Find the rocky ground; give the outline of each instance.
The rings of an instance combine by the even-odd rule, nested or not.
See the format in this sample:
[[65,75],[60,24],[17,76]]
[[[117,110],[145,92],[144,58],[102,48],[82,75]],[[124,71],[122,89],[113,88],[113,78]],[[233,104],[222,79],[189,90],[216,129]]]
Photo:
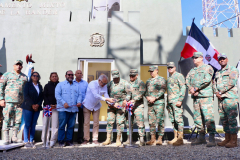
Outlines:
[[[0,151],[0,159],[62,159],[95,159],[102,159],[106,160],[111,159],[172,159],[207,159],[227,159],[240,159],[240,147],[233,148],[229,149],[224,147],[214,147],[208,148],[204,145],[195,146],[191,146],[187,140],[184,140],[185,145],[177,147],[171,145],[167,145],[166,140],[162,146],[145,146],[137,148],[132,148],[116,147],[114,143],[108,146],[95,146],[91,144],[85,146],[81,146],[77,144],[73,147],[69,147],[59,148],[57,144],[54,148],[46,149],[42,149],[42,143],[36,143],[36,149],[24,149],[24,147],[10,150],[4,153]],[[222,138],[216,138],[216,142],[222,141]]]

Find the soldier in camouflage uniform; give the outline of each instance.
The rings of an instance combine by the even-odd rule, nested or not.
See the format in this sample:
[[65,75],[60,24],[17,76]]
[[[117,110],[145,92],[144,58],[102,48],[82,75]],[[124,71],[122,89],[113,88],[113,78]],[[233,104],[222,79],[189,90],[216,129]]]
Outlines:
[[[143,97],[146,91],[146,88],[144,82],[138,79],[138,70],[136,69],[131,69],[130,72],[129,77],[130,75],[130,83],[132,90],[132,95],[131,100],[134,104],[132,112],[131,119],[132,126],[133,128],[133,123],[136,122],[138,127],[138,131],[140,138],[140,146],[141,146],[145,145],[144,138],[145,134],[144,115],[144,110]],[[128,116],[128,112],[126,112],[126,117],[127,121],[126,121],[128,140],[123,144],[128,144],[130,143],[129,138],[129,127]]]
[[170,73],[170,76],[167,81],[167,107],[166,107],[169,113],[169,117],[173,125],[174,131],[174,138],[173,140],[168,142],[168,144],[172,144],[175,146],[183,145],[183,130],[184,126],[183,119],[183,111],[182,102],[184,98],[186,90],[185,79],[183,75],[177,72],[176,73],[176,68],[174,62],[171,62],[167,63],[168,72]]
[[[164,134],[164,117],[165,119],[164,111],[165,105],[164,94],[166,90],[166,80],[162,77],[158,75],[158,66],[149,66],[149,71],[152,78],[149,78],[146,83],[146,93],[145,95],[148,102],[148,116],[150,128],[151,140],[146,143],[148,145],[162,145],[162,137]],[[156,125],[158,125],[158,139],[156,142]]]
[[3,124],[3,128],[2,128],[4,136],[4,144],[8,144],[10,140],[9,139],[9,132],[11,120],[13,120],[13,133],[12,140],[15,144],[22,141],[17,139],[17,133],[19,129],[20,123],[21,125],[22,109],[20,108],[22,101],[23,103],[23,88],[25,84],[27,81],[27,76],[21,72],[23,62],[20,60],[16,60],[14,64],[14,70],[11,72],[6,72],[1,79],[0,84],[0,104],[1,106],[5,106],[3,109],[3,118],[4,116]]
[[126,102],[130,100],[131,96],[131,88],[129,84],[126,80],[122,79],[120,79],[120,75],[118,70],[113,70],[111,71],[113,80],[108,83],[108,91],[109,97],[114,99],[117,101],[113,105],[109,104],[107,112],[107,138],[105,142],[103,142],[103,145],[107,145],[111,143],[111,136],[113,128],[113,125],[116,118],[117,129],[117,133],[116,146],[120,146],[121,144],[121,140],[120,142],[121,135],[124,130],[125,114],[125,110]]
[[222,69],[216,72],[216,75],[214,81],[214,92],[216,95],[218,99],[219,111],[221,122],[222,120],[223,127],[225,134],[225,140],[221,142],[217,143],[219,146],[224,146],[230,148],[237,147],[237,138],[238,128],[237,121],[236,117],[238,116],[238,94],[237,83],[239,75],[238,69],[234,67],[229,65],[227,56],[225,53],[221,53],[223,54],[219,54],[218,59],[219,64],[220,64]]
[[[186,84],[191,94],[193,99],[194,113],[194,123],[197,128],[199,135],[197,140],[191,143],[192,145],[205,144],[207,143],[207,148],[208,147],[216,146],[215,139],[215,132],[216,134],[214,117],[213,100],[213,92],[212,77],[214,72],[212,67],[203,63],[203,54],[200,52],[195,52],[192,58],[194,63],[196,67],[192,69],[191,69],[186,78]],[[205,125],[207,126],[207,130],[209,134],[209,140],[208,144],[206,141],[205,138]]]

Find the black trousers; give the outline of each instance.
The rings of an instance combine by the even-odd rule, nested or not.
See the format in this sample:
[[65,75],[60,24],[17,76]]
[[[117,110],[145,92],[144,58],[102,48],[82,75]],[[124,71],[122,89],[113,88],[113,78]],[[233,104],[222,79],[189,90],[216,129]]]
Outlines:
[[81,141],[83,141],[84,134],[83,129],[84,119],[83,112],[83,108],[79,108],[78,117],[78,139],[77,137],[78,142]]

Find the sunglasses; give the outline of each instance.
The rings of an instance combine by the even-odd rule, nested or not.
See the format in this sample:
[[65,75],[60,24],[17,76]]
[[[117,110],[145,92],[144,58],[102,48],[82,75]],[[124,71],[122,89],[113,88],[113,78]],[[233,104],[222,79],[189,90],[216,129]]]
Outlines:
[[39,75],[33,75],[31,76],[39,78]]
[[168,67],[168,69],[172,69],[174,67]]
[[66,74],[69,76],[73,76],[73,74]]
[[108,84],[107,83],[103,83],[100,79],[100,82],[104,85]]
[[198,59],[200,57],[192,57],[192,59]]
[[131,78],[133,78],[137,75],[130,75]]

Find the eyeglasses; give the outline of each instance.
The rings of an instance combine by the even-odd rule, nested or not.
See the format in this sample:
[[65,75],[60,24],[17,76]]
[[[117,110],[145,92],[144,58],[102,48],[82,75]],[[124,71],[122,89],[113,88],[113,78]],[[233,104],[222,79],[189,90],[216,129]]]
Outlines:
[[33,75],[31,76],[39,78],[39,75]]
[[131,78],[133,78],[137,75],[130,75]]
[[200,57],[192,57],[192,59],[198,59]]
[[103,83],[100,79],[99,81],[104,85],[108,84],[107,83]]
[[69,76],[73,76],[73,74],[66,74]]

